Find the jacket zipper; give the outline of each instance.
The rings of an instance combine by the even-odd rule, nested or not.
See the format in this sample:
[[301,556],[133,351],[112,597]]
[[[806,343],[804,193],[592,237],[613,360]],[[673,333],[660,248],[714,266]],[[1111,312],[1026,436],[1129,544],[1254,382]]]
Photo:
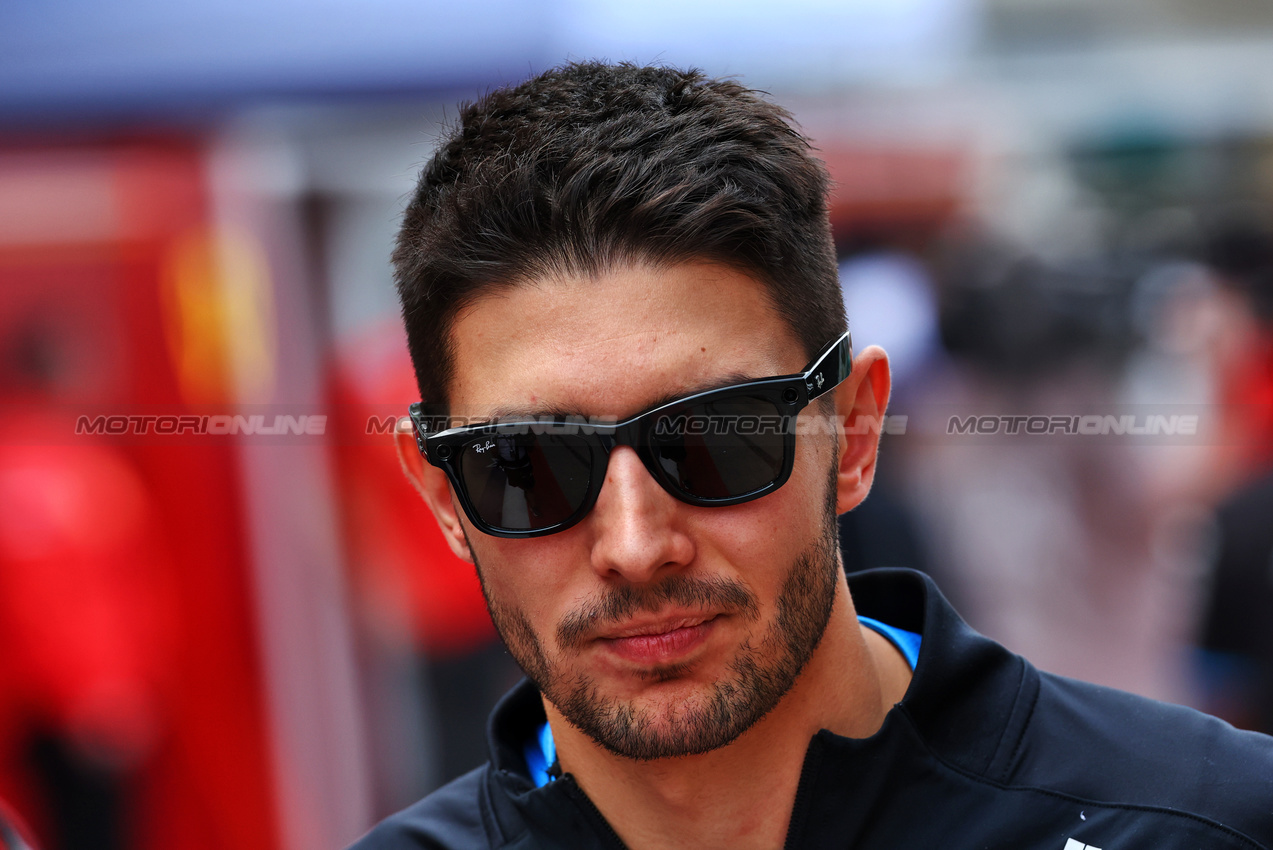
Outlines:
[[816,738],[811,743],[803,765],[792,808],[791,817],[783,850],[796,850],[797,836],[802,829],[807,818],[813,788],[820,764],[822,754]]

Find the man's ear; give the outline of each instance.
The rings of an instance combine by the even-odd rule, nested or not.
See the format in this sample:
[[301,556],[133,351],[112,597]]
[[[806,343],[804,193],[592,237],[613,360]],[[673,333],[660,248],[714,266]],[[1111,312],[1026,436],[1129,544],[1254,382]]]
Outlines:
[[845,513],[860,504],[869,493],[875,473],[878,447],[891,387],[891,381],[886,352],[877,346],[869,346],[854,358],[852,374],[835,390],[836,412],[842,425],[839,430],[839,464],[837,476],[837,513]]
[[442,470],[425,462],[419,451],[414,434],[409,430],[395,429],[395,443],[399,459],[405,475],[430,508],[453,552],[462,559],[470,563],[474,560],[462,527],[458,508],[453,498],[449,481]]

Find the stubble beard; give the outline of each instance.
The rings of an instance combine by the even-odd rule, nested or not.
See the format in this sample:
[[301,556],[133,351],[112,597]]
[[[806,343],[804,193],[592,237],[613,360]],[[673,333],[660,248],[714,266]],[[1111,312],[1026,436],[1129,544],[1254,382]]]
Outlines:
[[[543,643],[520,607],[503,604],[491,595],[480,564],[476,568],[493,622],[515,661],[565,719],[611,753],[641,761],[705,753],[730,744],[775,707],[792,687],[819,644],[831,618],[840,567],[835,506],[835,468],[833,464],[820,536],[795,558],[784,579],[771,625],[757,643],[749,638],[740,645],[725,677],[709,686],[706,693],[653,708],[603,694],[591,676],[552,662],[544,651]],[[617,621],[637,611],[657,611],[668,603],[707,607],[753,621],[758,620],[759,603],[752,591],[737,580],[674,575],[653,586],[621,585],[608,589],[600,600],[566,616],[556,630],[557,644],[565,650],[580,648],[596,625]],[[669,682],[685,671],[678,664],[647,671],[646,680]]]

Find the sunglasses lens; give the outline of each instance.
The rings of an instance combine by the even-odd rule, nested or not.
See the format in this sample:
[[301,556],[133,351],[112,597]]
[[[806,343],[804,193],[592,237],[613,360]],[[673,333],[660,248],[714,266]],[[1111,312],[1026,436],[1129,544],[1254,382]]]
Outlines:
[[530,531],[555,525],[568,519],[583,505],[589,492],[592,453],[587,442],[576,434],[508,434],[492,433],[478,438],[464,448],[459,461],[459,472],[477,515],[490,526],[507,531]]
[[757,397],[742,396],[686,406],[655,423],[651,439],[653,451],[663,472],[673,486],[694,497],[706,500],[730,500],[765,489],[782,475],[786,454],[788,418],[780,413],[773,402]]
[[[643,426],[646,458],[657,464],[658,475],[668,491],[693,504],[731,504],[763,495],[779,481],[790,464],[792,414],[764,395],[722,393],[658,412],[658,419]],[[495,532],[535,532],[552,528],[577,518],[604,476],[608,449],[594,433],[539,431],[514,432],[494,430],[475,435],[458,449],[454,467],[474,520]]]

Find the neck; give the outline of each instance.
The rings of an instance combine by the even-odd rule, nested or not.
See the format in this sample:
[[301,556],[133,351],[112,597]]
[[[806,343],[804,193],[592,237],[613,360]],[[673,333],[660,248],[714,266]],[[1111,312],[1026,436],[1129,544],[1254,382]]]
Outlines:
[[859,625],[842,573],[831,617],[822,639],[793,686],[776,707],[732,743],[704,754],[640,762],[610,753],[565,721],[553,705],[545,702],[562,769],[572,774],[629,848],[777,847],[784,841],[809,739],[823,728],[847,737],[867,737],[879,729],[890,706],[902,697],[911,675],[904,659],[885,639]]

